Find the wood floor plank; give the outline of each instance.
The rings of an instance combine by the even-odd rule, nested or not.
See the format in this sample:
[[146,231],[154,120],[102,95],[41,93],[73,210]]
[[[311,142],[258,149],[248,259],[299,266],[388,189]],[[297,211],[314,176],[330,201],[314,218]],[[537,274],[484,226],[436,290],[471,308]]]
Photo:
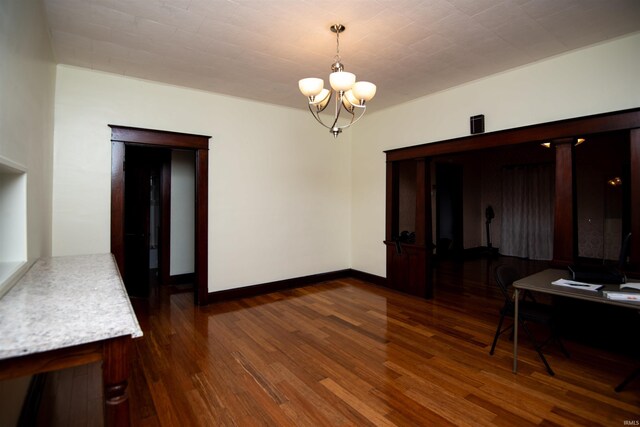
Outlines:
[[369,405],[343,387],[338,384],[330,378],[327,378],[321,381],[322,386],[323,385],[343,401],[355,410],[374,425],[381,426],[391,427],[395,425],[384,417],[385,413],[381,413],[380,410]]

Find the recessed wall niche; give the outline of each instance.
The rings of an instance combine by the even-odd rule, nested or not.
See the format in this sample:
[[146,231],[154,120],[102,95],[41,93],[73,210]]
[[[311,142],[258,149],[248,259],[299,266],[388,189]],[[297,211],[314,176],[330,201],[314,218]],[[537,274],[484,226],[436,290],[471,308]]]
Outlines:
[[26,168],[0,157],[0,298],[13,285],[21,267],[27,264],[27,230],[26,189],[27,177]]

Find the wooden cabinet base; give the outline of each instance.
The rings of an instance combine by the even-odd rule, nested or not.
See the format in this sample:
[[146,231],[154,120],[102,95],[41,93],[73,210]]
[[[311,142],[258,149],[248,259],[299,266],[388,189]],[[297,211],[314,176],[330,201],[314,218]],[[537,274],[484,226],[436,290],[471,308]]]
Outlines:
[[130,372],[130,350],[132,338],[128,335],[97,342],[6,359],[0,360],[0,380],[14,378],[59,370],[91,363],[102,360],[104,408],[105,426],[130,426],[128,383]]

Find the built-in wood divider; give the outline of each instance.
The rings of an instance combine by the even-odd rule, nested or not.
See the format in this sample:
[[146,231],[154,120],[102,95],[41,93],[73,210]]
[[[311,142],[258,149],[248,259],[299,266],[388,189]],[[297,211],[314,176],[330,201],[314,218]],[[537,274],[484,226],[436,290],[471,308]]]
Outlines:
[[[430,203],[422,204],[430,193],[430,186],[427,178],[423,179],[420,175],[422,170],[428,171],[428,162],[436,156],[535,142],[551,142],[556,150],[554,227],[553,244],[553,263],[557,266],[567,266],[577,259],[577,243],[575,209],[573,148],[577,138],[593,134],[618,131],[630,131],[630,169],[631,227],[632,235],[629,267],[627,273],[631,276],[640,276],[640,194],[640,123],[640,108],[626,110],[575,118],[435,142],[385,151],[386,155],[386,216],[385,239],[387,258],[387,282],[389,287],[416,295],[430,297],[433,286],[430,266],[432,251],[431,222],[432,215]],[[402,255],[398,249],[402,247],[395,242],[398,236],[399,182],[399,167],[410,162],[417,162],[416,194],[416,243],[401,245],[406,249]]]

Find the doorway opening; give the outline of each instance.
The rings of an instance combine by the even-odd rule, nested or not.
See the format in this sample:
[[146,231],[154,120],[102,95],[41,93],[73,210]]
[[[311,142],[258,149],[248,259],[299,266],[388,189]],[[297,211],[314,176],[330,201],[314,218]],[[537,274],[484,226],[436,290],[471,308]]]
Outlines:
[[462,166],[454,164],[436,163],[435,173],[436,191],[436,253],[439,257],[455,256],[459,257],[462,256],[463,246],[463,171]]
[[167,232],[170,228],[170,218],[169,211],[162,208],[170,204],[171,186],[163,181],[163,177],[170,177],[171,161],[171,150],[167,149],[125,145],[125,159],[124,248],[124,262],[123,279],[129,296],[148,297],[152,288],[160,284],[167,284],[170,253],[170,240]]
[[[158,261],[158,276],[161,282],[170,284],[173,276],[184,279],[172,261],[180,261],[180,256],[171,257],[171,228],[168,220],[171,216],[170,197],[158,197],[158,207],[153,207],[153,191],[171,195],[171,162],[181,153],[191,156],[194,171],[192,185],[193,202],[191,211],[183,216],[192,218],[192,232],[179,234],[193,236],[192,239],[175,246],[183,249],[181,253],[192,253],[194,296],[195,303],[201,305],[208,303],[208,152],[209,136],[186,134],[111,125],[112,136],[111,248],[130,295],[148,296],[151,266],[156,256]],[[183,205],[178,212],[184,213]],[[176,196],[184,191],[175,191]]]

